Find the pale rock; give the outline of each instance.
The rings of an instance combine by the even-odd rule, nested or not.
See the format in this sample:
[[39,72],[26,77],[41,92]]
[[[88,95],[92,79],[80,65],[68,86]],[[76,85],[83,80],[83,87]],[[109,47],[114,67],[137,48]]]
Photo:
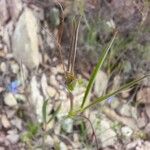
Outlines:
[[16,21],[18,17],[22,10],[23,6],[22,5],[22,1],[20,0],[7,0],[8,2],[9,7],[10,5],[9,9],[11,17],[14,21]]
[[68,150],[68,148],[66,144],[62,142],[61,141],[59,145],[60,149],[61,150]]
[[102,143],[102,147],[105,147],[110,146],[115,144],[117,140],[117,135],[116,133],[111,127],[110,121],[106,119],[101,119],[103,120],[100,120],[99,128],[100,128],[98,132],[98,134],[96,131],[97,137],[98,135]]
[[3,126],[3,127],[7,129],[11,127],[10,121],[8,119],[6,115],[2,115],[1,118],[1,122]]
[[49,135],[47,135],[45,141],[45,142],[47,145],[51,144],[49,145],[54,145],[54,139]]
[[150,142],[149,141],[145,141],[144,144],[144,148],[142,149],[146,150],[150,150]]
[[56,76],[56,80],[60,82],[64,81],[63,80],[63,76],[59,74],[57,75]]
[[60,64],[56,66],[56,68],[58,72],[58,73],[63,74],[64,74],[64,72],[62,64]]
[[[100,114],[99,113],[98,111],[92,111],[90,114],[90,118],[89,118],[92,123],[92,125],[95,131],[96,135],[98,139],[99,141],[100,139],[103,148],[109,146],[114,145],[117,140],[117,135],[115,131],[111,128],[112,124],[112,122]],[[88,133],[92,133],[92,130],[90,125],[88,124],[87,123]],[[101,117],[101,118],[99,117],[100,115]]]
[[55,135],[59,135],[61,132],[61,128],[62,130],[60,122],[59,124],[56,124],[54,130]]
[[19,79],[20,79],[22,84],[25,85],[25,81],[27,80],[29,72],[28,71],[25,65],[23,64],[20,65],[20,70]]
[[125,90],[121,92],[121,94],[122,98],[126,99],[127,98],[131,95],[130,94],[131,89],[127,89],[129,90]]
[[0,150],[5,150],[5,148],[0,146]]
[[16,128],[17,126],[17,130],[18,128],[21,132],[22,128],[22,120],[20,118],[16,117],[15,118],[11,120],[11,124],[15,126]]
[[6,139],[10,141],[12,144],[16,144],[19,140],[19,136],[17,132],[17,130],[9,130],[8,132],[8,136],[7,134]]
[[30,69],[36,68],[38,67],[40,62],[41,62],[41,56],[39,52],[38,41],[38,36],[37,34],[39,29],[38,25],[38,21],[37,20],[33,14],[33,12],[28,8],[27,7],[21,15],[18,22],[17,21],[16,27],[14,33],[12,37],[12,47],[14,56],[18,62],[22,62],[23,63]]
[[112,109],[116,109],[119,108],[120,104],[121,104],[119,99],[118,98],[114,96],[110,104],[110,105]]
[[41,79],[41,83],[42,91],[46,99],[50,97],[49,96],[47,90],[48,86],[47,82],[47,78],[45,74],[43,72]]
[[60,91],[59,99],[62,101],[65,101],[67,98],[67,96],[65,92],[64,91]]
[[64,118],[61,120],[62,128],[65,132],[70,133],[73,131],[73,120],[70,118]]
[[133,135],[133,130],[127,126],[125,126],[121,128],[121,132],[123,136],[127,138],[131,137],[132,133]]
[[46,89],[49,96],[52,97],[56,96],[58,94],[55,88],[54,88],[50,86],[48,86],[47,89]]
[[5,104],[11,107],[17,106],[17,102],[15,98],[12,93],[6,93],[4,96],[4,100]]
[[19,65],[17,63],[13,62],[10,64],[11,71],[15,74],[17,74],[19,71]]
[[123,67],[124,65],[124,70],[123,70],[125,74],[129,74],[131,72],[132,68],[131,62],[129,61],[125,61]]
[[0,25],[4,25],[9,18],[10,17],[8,11],[7,6],[8,8],[6,0],[0,0],[0,9],[1,7],[0,12]]
[[145,106],[146,113],[150,120],[150,104],[148,104],[146,105]]
[[144,142],[142,140],[138,139],[138,140],[131,142],[130,143],[126,145],[126,150],[131,150],[136,148],[136,146],[138,146],[142,144]]
[[145,128],[146,129],[144,129],[146,133],[150,133],[150,123],[148,123]]
[[42,122],[43,119],[42,110],[43,105],[44,101],[43,97],[40,92],[39,87],[39,85],[37,81],[36,76],[33,76],[31,80],[30,86],[31,88],[31,102],[35,107],[37,118],[39,122]]
[[107,88],[108,82],[108,77],[106,73],[102,71],[99,71],[96,78],[94,88],[94,92],[98,98],[99,97],[102,96],[104,94],[105,94]]
[[5,62],[2,62],[0,65],[0,70],[4,73],[6,73],[8,70],[7,66]]
[[6,50],[4,49],[6,53],[6,58],[10,58],[10,54],[11,55],[13,54],[7,52],[12,52],[10,50],[12,49],[11,45],[12,47],[11,43],[12,45],[11,41],[11,37],[13,33],[14,27],[14,25],[12,21],[10,21],[5,25],[3,33],[3,41],[6,43],[7,47],[6,49],[8,50]]
[[4,143],[6,140],[6,135],[3,130],[2,132],[1,130],[0,135],[0,143]]
[[58,73],[58,69],[57,71],[56,67],[51,67],[51,71],[53,75],[57,75]]
[[120,75],[116,75],[114,78],[113,83],[112,91],[119,89],[121,82],[121,76]]
[[6,109],[6,114],[9,120],[10,119],[11,119],[15,116],[16,110],[12,109]]
[[143,112],[141,115],[137,120],[137,124],[139,128],[144,128],[146,126],[147,122],[148,122],[145,114]]
[[138,92],[136,98],[137,102],[146,104],[150,104],[150,97],[149,99],[150,95],[150,87],[143,87],[145,88],[141,88]]
[[51,85],[52,85],[56,87],[59,85],[55,77],[55,75],[51,75],[49,79],[50,86]]
[[138,111],[136,107],[131,107],[131,112],[132,116],[136,121],[138,117]]
[[126,104],[122,105],[122,106],[119,111],[122,116],[131,117],[132,116],[131,111],[131,106],[129,104]]

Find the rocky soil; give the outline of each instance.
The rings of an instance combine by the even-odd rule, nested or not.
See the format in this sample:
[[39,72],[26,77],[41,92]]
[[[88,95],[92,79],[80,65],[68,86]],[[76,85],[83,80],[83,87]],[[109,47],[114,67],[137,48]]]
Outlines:
[[[61,21],[60,16],[60,6],[57,0],[50,1],[30,0],[0,0],[0,150],[26,150],[30,149],[41,150],[88,150],[96,150],[96,140],[100,150],[150,150],[150,78],[146,78],[135,86],[114,96],[99,104],[87,110],[84,114],[87,118],[77,117],[77,119],[65,118],[70,108],[70,103],[69,99],[73,99],[75,107],[80,106],[82,101],[88,80],[102,50],[110,40],[115,29],[119,32],[113,47],[104,65],[103,70],[99,71],[94,86],[91,96],[92,100],[118,88],[123,84],[140,76],[150,73],[150,15],[149,2],[145,0],[139,1],[106,0],[99,1],[93,0],[80,1],[59,0],[63,7],[65,21],[61,44],[63,48],[64,63],[67,67],[67,62],[70,43],[71,31],[72,31],[71,24],[72,19],[79,11],[84,12],[80,25],[75,69],[78,79],[82,78],[83,83],[75,88],[70,97],[65,84],[64,71],[60,59],[56,39]],[[47,103],[46,115],[49,122],[45,125],[43,121],[43,104]],[[95,141],[93,134],[97,136]],[[95,129],[93,133],[92,126]]]

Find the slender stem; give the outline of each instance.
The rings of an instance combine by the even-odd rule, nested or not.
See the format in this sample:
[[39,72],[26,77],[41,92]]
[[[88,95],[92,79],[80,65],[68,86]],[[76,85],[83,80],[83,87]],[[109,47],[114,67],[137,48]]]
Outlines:
[[99,148],[98,143],[98,142],[96,134],[93,126],[90,120],[90,119],[85,116],[81,115],[78,115],[78,116],[83,118],[88,121],[92,129],[92,132],[94,133],[92,133],[95,139],[96,145],[97,150],[98,150],[98,146]]
[[73,33],[71,41],[71,46],[69,56],[68,64],[67,71],[70,73],[74,73],[74,67],[76,55],[77,43],[78,38],[79,28],[80,24],[81,16],[78,16],[77,21],[77,25],[75,21],[73,24]]

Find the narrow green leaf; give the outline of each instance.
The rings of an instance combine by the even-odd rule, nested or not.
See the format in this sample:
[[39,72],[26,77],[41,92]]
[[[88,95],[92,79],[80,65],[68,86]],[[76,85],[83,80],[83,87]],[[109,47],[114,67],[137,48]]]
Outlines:
[[100,97],[95,100],[90,104],[86,106],[83,108],[82,108],[81,112],[82,112],[92,106],[96,104],[109,98],[112,96],[113,96],[119,93],[124,90],[129,88],[133,86],[143,79],[149,76],[150,76],[150,75],[146,75],[140,78],[130,82],[124,85],[117,90],[104,96]]
[[43,122],[46,123],[47,117],[46,119],[47,113],[46,115],[47,110],[47,106],[48,100],[45,100],[42,107],[42,112],[43,118]]
[[113,37],[110,43],[106,49],[104,49],[102,55],[100,56],[97,64],[91,75],[86,89],[83,100],[81,106],[81,108],[83,108],[89,94],[93,86],[96,76],[98,72],[101,68],[105,60],[112,45],[115,39],[117,32],[116,32]]
[[53,114],[52,116],[47,123],[49,123],[55,118],[59,111],[61,107],[61,103]]

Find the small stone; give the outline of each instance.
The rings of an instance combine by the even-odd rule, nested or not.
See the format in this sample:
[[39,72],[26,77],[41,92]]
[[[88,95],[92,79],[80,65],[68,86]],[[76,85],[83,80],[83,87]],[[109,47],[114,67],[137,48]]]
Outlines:
[[8,5],[10,6],[9,9],[11,17],[11,20],[12,18],[15,22],[18,17],[22,9],[22,1],[20,0],[15,0],[11,1],[13,0],[8,0]]
[[12,144],[16,144],[19,140],[19,136],[16,130],[9,130],[8,132],[8,136],[7,134],[6,139],[10,141]]
[[54,145],[54,139],[49,135],[47,135],[45,141],[45,142],[48,146],[49,144]]
[[13,125],[19,129],[21,132],[22,128],[22,120],[20,118],[16,117],[12,120],[11,121],[12,125]]
[[105,92],[107,88],[108,81],[108,77],[106,73],[102,71],[99,71],[99,73],[97,75],[94,87],[94,93],[97,94],[95,95],[99,97],[102,96]]
[[138,119],[138,111],[136,107],[132,107],[131,110],[132,117],[136,120]]
[[150,133],[150,123],[148,123],[145,128],[146,129],[144,129],[146,133]]
[[57,92],[53,87],[49,86],[47,88],[47,92],[50,97],[52,97],[56,96]]
[[132,116],[131,111],[131,106],[128,104],[124,104],[120,109],[119,111],[122,116],[131,117]]
[[49,80],[50,85],[56,86],[57,87],[59,85],[54,75],[51,75],[49,79]]
[[0,146],[0,150],[5,150],[5,148]]
[[5,135],[4,131],[0,131],[0,143],[4,143],[6,139],[6,135]]
[[122,91],[121,94],[122,98],[126,99],[127,98],[131,95],[130,94],[131,89],[127,89],[129,90]]
[[150,142],[149,141],[145,141],[144,143],[144,147],[143,150],[150,150]]
[[131,137],[132,133],[133,135],[133,130],[127,126],[125,126],[121,128],[121,131],[122,135],[126,137],[127,138]]
[[11,127],[11,125],[6,115],[2,115],[1,118],[1,120],[3,127],[7,129]]
[[59,147],[60,145],[60,150],[68,150],[68,148],[66,144],[62,142],[61,141]]
[[136,97],[137,102],[146,104],[150,104],[150,97],[149,99],[150,95],[150,87],[146,87],[144,88],[139,90]]
[[145,106],[146,113],[150,120],[150,104],[148,104],[146,105]]
[[100,125],[102,133],[100,134],[100,138],[102,142],[102,146],[104,147],[112,145],[114,145],[117,139],[115,131],[112,129],[111,128],[109,122],[106,121],[108,120],[102,120],[101,122],[100,120]]
[[62,122],[62,127],[65,132],[70,133],[72,132],[73,128],[73,120],[69,118],[65,118],[67,119],[63,119]]
[[139,128],[144,128],[146,126],[147,122],[147,121],[146,117],[144,113],[142,113],[141,118],[140,116],[137,120],[137,124]]
[[14,63],[11,63],[10,67],[12,72],[15,74],[17,74],[19,71],[19,65],[17,63],[13,62]]
[[6,0],[1,0],[0,3],[0,9],[1,7],[0,12],[0,25],[4,25],[9,18],[10,17],[8,11],[8,9],[6,8],[8,8]]
[[7,70],[7,66],[5,62],[2,62],[0,65],[0,70],[4,73],[6,73],[8,69]]
[[110,105],[112,109],[116,109],[120,106],[120,102],[118,98],[117,97],[113,97],[112,101],[111,101]]
[[12,93],[6,93],[4,96],[4,100],[5,104],[11,107],[17,106],[17,102],[15,98]]
[[129,61],[125,61],[124,64],[124,73],[129,74],[131,72],[132,68],[131,62]]
[[9,109],[6,109],[6,114],[9,119],[12,119],[14,116],[16,112],[16,110],[12,109],[13,110]]
[[43,102],[44,104],[44,99],[40,92],[39,88],[39,84],[36,78],[36,76],[33,76],[30,83],[31,91],[31,95],[29,96],[31,96],[30,100],[31,102],[35,107],[35,109],[38,121],[41,122],[42,122],[43,118],[42,112]]
[[114,78],[113,83],[112,91],[119,89],[121,82],[121,76],[120,75],[116,75]]
[[47,92],[48,85],[47,82],[47,78],[45,74],[43,72],[41,79],[41,86],[44,97],[45,95],[46,100],[49,96]]

